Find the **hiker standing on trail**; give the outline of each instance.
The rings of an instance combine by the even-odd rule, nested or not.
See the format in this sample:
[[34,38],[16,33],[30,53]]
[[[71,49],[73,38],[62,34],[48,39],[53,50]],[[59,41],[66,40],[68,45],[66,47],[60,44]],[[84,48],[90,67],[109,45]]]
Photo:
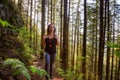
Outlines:
[[[57,35],[55,33],[56,30],[54,24],[49,24],[47,28],[47,34],[43,36],[43,40],[42,43],[44,47],[45,45],[45,69],[46,71],[49,75],[51,80],[52,80],[52,76],[53,66],[55,60],[56,52],[56,45],[59,45],[59,41]],[[49,80],[47,76],[46,75],[46,80]]]

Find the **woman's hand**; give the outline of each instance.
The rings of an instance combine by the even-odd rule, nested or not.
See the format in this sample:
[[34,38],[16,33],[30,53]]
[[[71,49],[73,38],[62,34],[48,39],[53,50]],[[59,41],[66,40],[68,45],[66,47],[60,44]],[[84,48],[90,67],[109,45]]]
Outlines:
[[55,35],[55,39],[57,40],[57,44],[59,47],[60,43],[59,39],[57,35]]

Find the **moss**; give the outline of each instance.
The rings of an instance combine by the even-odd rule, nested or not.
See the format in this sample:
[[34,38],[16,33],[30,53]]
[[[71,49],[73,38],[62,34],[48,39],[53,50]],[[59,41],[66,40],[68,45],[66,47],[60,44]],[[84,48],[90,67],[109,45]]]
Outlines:
[[[1,20],[6,21],[11,25],[12,25],[12,28],[8,26],[9,27],[2,27],[1,23],[0,26],[0,58],[1,56],[2,60],[5,60],[7,58],[17,58],[21,60],[23,62],[27,64],[29,64],[29,59],[24,56],[23,55],[24,47],[22,42],[17,38],[19,30],[19,28],[23,26],[24,24],[23,25],[23,20],[20,15],[18,11],[18,9],[16,5],[10,0],[0,0],[0,13],[1,11],[0,16]],[[16,29],[18,30],[15,30]]]
[[0,17],[2,20],[6,20],[7,21],[14,26],[21,27],[22,27],[22,26],[24,23],[19,12],[19,10],[17,6],[18,5],[16,5],[10,0],[0,0],[0,4],[3,5],[2,9],[0,9],[0,10],[2,13],[0,13],[1,14],[3,13],[4,15],[0,15]]
[[16,38],[18,37],[14,37],[6,34],[7,35],[5,35],[1,37],[0,36],[1,40],[0,38],[1,45],[0,43],[0,48],[5,48],[3,49],[8,48],[18,50],[20,50],[18,52],[22,50],[23,44]]
[[13,11],[18,13],[18,10],[16,5],[10,0],[0,0],[0,3],[4,5],[5,6],[7,6],[10,10],[14,10]]

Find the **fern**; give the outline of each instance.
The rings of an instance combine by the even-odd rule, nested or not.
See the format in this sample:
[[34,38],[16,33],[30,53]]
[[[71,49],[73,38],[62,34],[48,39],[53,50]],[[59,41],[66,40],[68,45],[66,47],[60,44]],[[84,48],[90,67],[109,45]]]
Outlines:
[[10,25],[7,21],[0,19],[0,23],[3,27],[7,26],[11,26]]
[[115,43],[108,42],[107,45],[108,46],[111,48],[116,48],[120,47],[120,45],[118,44],[113,44]]
[[116,56],[120,57],[120,45],[118,44],[114,44],[109,42],[107,45],[107,46],[111,48],[115,48],[115,52],[113,52],[117,55]]
[[5,20],[0,19],[0,25],[2,25],[2,27],[11,28],[14,32],[20,30],[15,26],[11,25],[10,23]]
[[29,80],[31,80],[31,76],[29,75],[27,71],[22,71],[22,74]]
[[30,66],[30,71],[31,69],[32,73],[37,73],[40,77],[44,75],[47,75],[49,78],[49,76],[45,70],[37,68],[38,67]]
[[25,63],[23,63],[17,59],[8,59],[3,62],[3,66],[5,66],[10,65],[12,70],[13,70],[14,73],[12,74],[15,75],[15,76],[19,74],[23,74],[23,76],[24,76],[29,80],[31,80],[31,78],[30,74],[29,74],[27,69],[24,64]]
[[[57,68],[57,72],[63,77],[67,80],[82,80],[82,78],[83,74],[79,73],[76,73],[75,70],[73,70],[70,68],[66,70],[66,72],[62,69],[61,68]],[[79,70],[79,67],[78,68]]]
[[115,51],[116,56],[120,57],[120,50],[119,49]]

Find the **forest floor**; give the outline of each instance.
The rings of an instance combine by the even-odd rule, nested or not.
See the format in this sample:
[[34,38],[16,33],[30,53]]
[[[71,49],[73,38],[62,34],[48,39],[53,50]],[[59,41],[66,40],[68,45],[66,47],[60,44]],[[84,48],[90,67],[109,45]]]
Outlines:
[[[38,68],[43,69],[44,69],[45,63],[43,59],[40,59],[39,56],[33,64],[37,66]],[[64,78],[59,74],[57,74],[59,73],[55,71],[55,67],[54,66],[53,73],[53,79],[51,80],[64,80]],[[45,80],[45,76],[41,79],[44,80]]]
[[[8,66],[6,67],[0,67],[0,78],[3,78],[2,79],[3,80],[28,80],[22,75],[20,75],[16,76],[16,77],[11,74],[12,72],[11,68]],[[35,61],[33,62],[33,66],[34,65],[39,68],[42,69],[44,69],[44,60],[41,59],[37,57]],[[55,67],[54,66],[53,73],[53,79],[51,80],[64,80],[62,76],[57,73],[57,71],[55,71]],[[30,80],[45,80],[45,76],[41,77],[38,76],[40,75],[34,74],[29,73],[31,74],[31,78],[33,78]],[[0,79],[0,80],[1,80],[1,79]]]

